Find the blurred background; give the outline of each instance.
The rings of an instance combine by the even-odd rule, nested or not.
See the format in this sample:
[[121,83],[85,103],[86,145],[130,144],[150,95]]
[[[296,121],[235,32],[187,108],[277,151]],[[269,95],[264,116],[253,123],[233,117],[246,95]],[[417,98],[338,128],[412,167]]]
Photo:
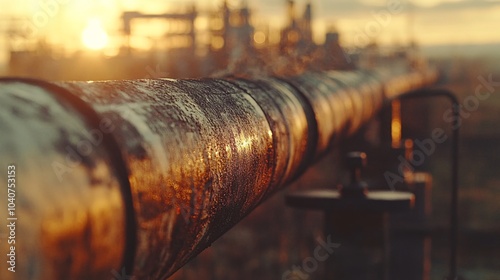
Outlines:
[[361,0],[355,1],[341,0],[289,1],[285,0],[225,1],[94,0],[90,1],[70,0],[23,0],[15,1],[1,0],[0,25],[0,75],[36,77],[53,80],[73,80],[139,78],[160,76],[179,77],[208,76],[218,71],[235,72],[242,61],[251,57],[259,66],[266,57],[286,53],[310,54],[321,46],[330,54],[339,43],[350,56],[364,48],[399,48],[417,45],[425,56],[435,58],[486,59],[498,55],[500,35],[494,31],[499,22],[500,7],[497,0],[427,0],[423,1],[391,0]]
[[[466,112],[461,130],[460,227],[459,272],[465,279],[500,279],[500,187],[500,176],[497,165],[500,160],[500,43],[500,0],[425,0],[421,1],[341,0],[256,0],[252,1],[98,0],[0,0],[0,75],[30,77],[51,80],[93,80],[171,77],[184,78],[232,75],[247,76],[270,75],[292,75],[307,70],[370,68],[384,61],[373,57],[402,57],[416,64],[429,64],[438,68],[442,74],[438,85],[453,90],[463,103],[480,88],[491,95]],[[281,279],[283,272],[310,255],[316,245],[316,238],[322,234],[322,213],[298,211],[285,207],[281,191],[173,276],[173,279]],[[443,143],[421,168],[434,176],[433,201],[433,223],[437,225],[433,238],[431,279],[442,279],[446,274],[448,244],[446,234],[449,200],[449,148]],[[343,181],[345,172],[337,163],[347,147],[340,145],[288,189],[331,187]],[[428,137],[432,128],[441,127],[452,133],[443,122],[443,113],[448,105],[443,102],[427,103],[426,120],[429,128],[420,138]],[[320,279],[322,267],[309,278]]]

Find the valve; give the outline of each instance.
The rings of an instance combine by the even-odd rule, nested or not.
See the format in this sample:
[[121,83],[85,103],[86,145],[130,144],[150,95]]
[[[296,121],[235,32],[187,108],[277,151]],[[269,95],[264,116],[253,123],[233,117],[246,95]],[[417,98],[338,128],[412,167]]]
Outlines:
[[366,182],[362,181],[361,176],[361,169],[366,166],[367,162],[367,158],[366,153],[362,152],[349,152],[347,156],[346,160],[350,170],[351,174],[351,181],[348,185],[340,187],[340,193],[342,197],[347,198],[367,198],[368,186]]

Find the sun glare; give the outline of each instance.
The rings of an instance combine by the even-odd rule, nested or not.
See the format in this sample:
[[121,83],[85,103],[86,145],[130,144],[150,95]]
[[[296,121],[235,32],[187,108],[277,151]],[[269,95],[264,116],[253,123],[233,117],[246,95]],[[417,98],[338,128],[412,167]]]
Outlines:
[[86,28],[83,30],[81,38],[84,45],[88,48],[94,50],[99,50],[104,48],[108,43],[108,36],[106,32],[103,28],[100,20],[96,19],[90,19],[87,24]]

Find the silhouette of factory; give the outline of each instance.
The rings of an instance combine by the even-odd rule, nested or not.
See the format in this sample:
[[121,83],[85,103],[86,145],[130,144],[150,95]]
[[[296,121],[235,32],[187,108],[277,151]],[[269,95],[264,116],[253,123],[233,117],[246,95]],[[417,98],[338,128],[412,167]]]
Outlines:
[[[179,11],[154,14],[131,11],[123,12],[121,16],[121,33],[123,43],[118,53],[112,56],[89,56],[84,51],[65,56],[56,56],[48,44],[40,44],[33,50],[11,50],[8,71],[8,75],[21,76],[28,76],[47,79],[68,80],[150,78],[169,77],[199,77],[217,74],[235,74],[248,72],[250,68],[265,68],[271,74],[293,74],[311,68],[319,70],[330,69],[349,69],[353,67],[350,59],[346,56],[339,43],[339,35],[336,31],[325,34],[325,44],[317,45],[313,39],[313,8],[311,2],[307,1],[300,14],[294,0],[287,0],[287,24],[279,31],[271,31],[267,25],[257,30],[252,24],[252,13],[245,0],[240,7],[231,8],[225,0],[216,11],[200,11],[193,5]],[[135,36],[142,36],[133,30],[137,23],[148,23],[147,19],[159,21],[166,26],[161,41],[149,50],[137,50],[131,43]],[[195,22],[200,16],[208,20],[207,28],[203,31],[197,28]],[[269,38],[274,33],[279,32],[279,42],[271,42]]]

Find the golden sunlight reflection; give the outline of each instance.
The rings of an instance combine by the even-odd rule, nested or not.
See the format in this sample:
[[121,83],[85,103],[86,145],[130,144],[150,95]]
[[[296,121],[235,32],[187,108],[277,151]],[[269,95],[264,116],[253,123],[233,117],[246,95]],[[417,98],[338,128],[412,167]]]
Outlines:
[[255,139],[255,137],[250,137],[246,138],[242,138],[237,141],[236,144],[238,152],[242,151],[240,150],[248,149],[251,147],[252,143]]
[[84,46],[92,50],[99,50],[105,48],[108,43],[108,36],[102,25],[101,21],[94,18],[89,20],[85,29],[83,30],[81,38]]
[[401,105],[399,100],[396,100],[392,101],[392,116],[391,127],[392,147],[396,148],[400,147],[402,134],[401,119]]

